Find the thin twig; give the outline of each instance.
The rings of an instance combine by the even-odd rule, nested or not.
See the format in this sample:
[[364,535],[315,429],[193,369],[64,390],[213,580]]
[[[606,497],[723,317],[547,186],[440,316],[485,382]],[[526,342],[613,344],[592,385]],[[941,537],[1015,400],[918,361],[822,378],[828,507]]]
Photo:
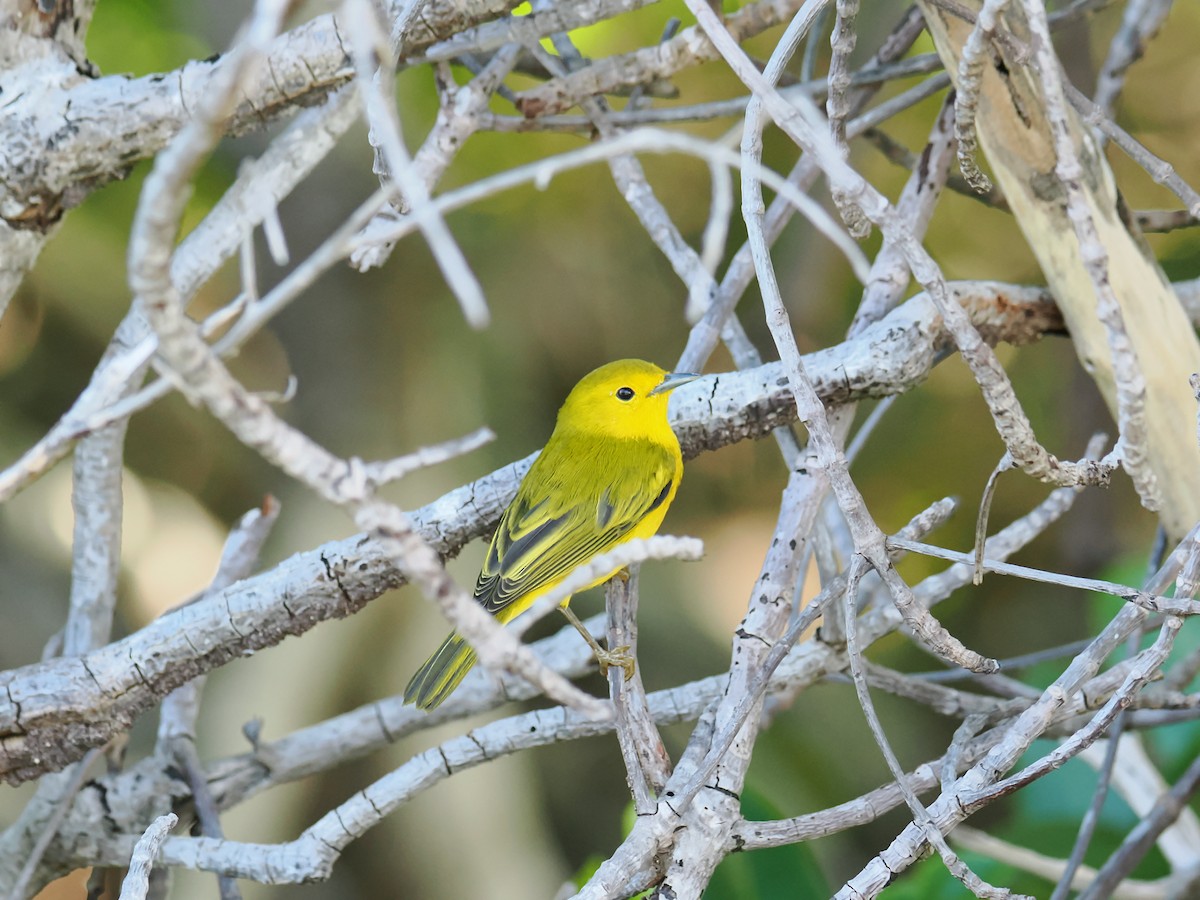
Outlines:
[[970,33],[963,45],[959,62],[955,104],[955,135],[958,144],[957,153],[960,169],[968,184],[978,193],[986,195],[992,188],[991,180],[980,170],[975,158],[978,147],[975,122],[980,96],[983,71],[993,53],[992,42],[998,26],[998,18],[1010,0],[985,0]]
[[1112,117],[1116,101],[1124,85],[1126,72],[1134,62],[1142,56],[1145,46],[1161,26],[1173,4],[1173,0],[1132,0],[1125,7],[1120,27],[1110,42],[1106,56],[1097,74],[1096,87],[1093,99],[1099,110],[1108,117]]
[[[670,776],[670,760],[649,708],[639,666],[629,679],[619,666],[609,666],[608,679],[614,711],[615,728],[636,813],[640,815],[653,813],[657,805],[657,796]],[[610,581],[606,593],[609,647],[637,658],[637,616],[639,566],[630,567],[628,578],[617,577]]]
[[1200,787],[1200,757],[1196,757],[1168,792],[1160,797],[1151,810],[1127,836],[1118,849],[1108,858],[1091,883],[1079,896],[1079,900],[1099,900],[1110,895],[1113,890],[1136,866],[1151,848],[1159,835],[1174,822],[1189,799]]
[[386,163],[385,176],[396,183],[409,205],[410,214],[424,235],[448,285],[458,300],[467,321],[472,327],[482,328],[489,322],[489,313],[482,289],[444,220],[430,202],[429,189],[413,169],[412,160],[404,144],[394,98],[391,91],[385,91],[383,85],[393,83],[394,62],[387,38],[378,19],[375,7],[366,0],[343,0],[343,12],[351,39],[351,55],[354,61],[358,83],[370,125],[370,140]]
[[[1112,595],[1149,612],[1187,616],[1200,614],[1200,602],[1180,597],[1170,597],[1098,579],[1085,578],[1047,571],[1025,566],[984,558],[982,564],[984,570],[1046,583]],[[963,553],[899,538],[888,538],[888,546],[968,565],[975,563],[973,554]]]
[[998,889],[982,880],[951,850],[937,824],[933,821],[924,805],[908,787],[902,767],[885,734],[871,698],[858,639],[857,586],[868,567],[864,558],[856,556],[847,578],[847,587],[843,601],[848,658],[856,694],[872,735],[913,817],[913,823],[922,829],[926,838],[938,852],[948,870],[976,896],[1001,900],[1012,898],[1033,900],[1005,889]]
[[[1064,865],[1063,861],[1000,839],[983,831],[961,824],[950,835],[951,841],[965,849],[1052,881],[1060,878]],[[1112,900],[1161,900],[1166,894],[1161,880],[1154,882],[1125,880],[1112,896]],[[1071,890],[1082,890],[1095,878],[1096,870],[1087,866],[1081,866],[1074,874],[1071,883]]]
[[847,92],[851,84],[849,64],[849,58],[856,44],[857,34],[855,27],[858,10],[858,0],[836,0],[834,22],[830,39],[831,55],[828,77],[828,97],[826,106],[832,137],[842,150],[846,152],[846,124],[850,103]]
[[[761,664],[754,680],[750,682],[734,709],[712,740],[705,758],[697,767],[688,786],[676,794],[681,800],[685,800],[699,790],[700,786],[708,782],[750,715],[757,708],[776,670],[792,650],[801,635],[805,634],[820,617],[826,616],[830,607],[842,600],[847,589],[848,575],[844,573],[834,577],[790,624],[786,633],[774,644]],[[953,501],[943,499],[917,515],[901,530],[901,534],[926,534],[945,522],[955,510]]]
[[[196,723],[200,708],[200,701],[206,677],[201,676],[172,691],[163,701],[160,713],[156,752],[167,765],[176,765],[182,770],[190,788],[201,834],[218,839],[224,836],[216,804],[209,789],[196,747]],[[280,512],[279,502],[269,495],[261,507],[244,514],[226,540],[215,575],[207,590],[192,602],[198,602],[207,596],[213,596],[238,581],[249,576],[257,566],[263,545],[269,536]],[[218,888],[222,900],[239,900],[241,894],[235,880],[221,874],[218,878]]]
[[1119,688],[1085,727],[1079,729],[1054,750],[1015,774],[975,792],[959,792],[959,800],[968,814],[1001,797],[1005,796],[1058,768],[1097,740],[1106,730],[1118,713],[1128,705],[1134,695],[1153,677],[1171,649],[1182,623],[1180,617],[1170,616],[1164,623],[1155,644],[1139,654]]
[[986,483],[977,516],[975,531],[975,566],[972,581],[977,586],[983,582],[983,564],[984,544],[986,539],[988,519],[999,476],[1004,472],[1014,468],[1014,463],[1009,453],[1005,452],[1001,459],[990,475]]
[[[1128,717],[1125,709],[1121,709],[1114,719],[1106,739],[1107,743],[1091,801],[1081,820],[1077,836],[1062,873],[1051,896],[1051,900],[1066,900],[1077,872],[1083,864],[1086,853],[1100,819],[1101,812],[1108,795],[1118,753],[1123,743],[1122,738]],[[1157,540],[1147,577],[1152,578],[1156,570],[1161,566],[1165,552],[1165,530],[1160,525],[1159,533],[1163,539]],[[1139,627],[1130,636],[1127,643],[1127,653],[1130,658],[1136,655],[1142,636],[1142,631]]]
[[83,783],[93,762],[105,751],[106,747],[97,747],[88,751],[82,759],[74,765],[66,778],[56,780],[62,785],[62,793],[57,797],[52,813],[44,824],[8,894],[8,900],[23,900],[27,888],[36,873],[46,851],[54,839],[62,822],[71,808],[74,800]]
[[138,841],[130,858],[129,869],[121,886],[120,900],[144,900],[149,887],[150,874],[156,857],[163,842],[178,820],[175,814],[169,813],[155,819]]
[[1144,506],[1153,511],[1160,509],[1163,502],[1159,480],[1150,461],[1148,426],[1146,412],[1147,388],[1141,363],[1125,322],[1125,314],[1110,279],[1109,254],[1101,239],[1083,187],[1084,171],[1071,132],[1060,65],[1052,45],[1044,5],[1037,0],[1022,0],[1032,37],[1034,61],[1039,71],[1046,114],[1054,140],[1055,174],[1065,189],[1067,216],[1074,230],[1081,259],[1095,291],[1098,316],[1104,325],[1110,353],[1120,431],[1118,443],[1121,463],[1130,477]]

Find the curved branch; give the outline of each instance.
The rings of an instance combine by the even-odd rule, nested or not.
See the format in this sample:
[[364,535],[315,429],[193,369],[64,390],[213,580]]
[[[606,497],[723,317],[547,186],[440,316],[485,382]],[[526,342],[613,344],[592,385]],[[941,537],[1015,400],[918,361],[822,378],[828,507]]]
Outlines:
[[[375,541],[359,535],[291,557],[272,570],[236,584],[213,597],[164,616],[129,637],[81,657],[39,663],[0,674],[0,775],[14,784],[60,768],[129,726],[136,716],[179,685],[235,659],[309,630],[319,621],[350,615],[384,592],[403,584],[403,579]],[[817,392],[829,402],[907,391],[927,377],[949,339],[929,300],[920,294],[854,339],[804,358]],[[673,422],[688,457],[741,440],[762,437],[797,414],[779,364],[768,364],[752,370],[708,376],[680,390],[673,402]],[[466,542],[485,533],[511,498],[532,456],[448,493],[411,516],[417,531],[444,557],[454,556]],[[988,323],[988,338],[1011,338],[1021,343],[1060,326],[1054,308],[1038,290],[991,285],[967,304],[975,320]],[[1024,303],[1012,299],[1024,289]]]

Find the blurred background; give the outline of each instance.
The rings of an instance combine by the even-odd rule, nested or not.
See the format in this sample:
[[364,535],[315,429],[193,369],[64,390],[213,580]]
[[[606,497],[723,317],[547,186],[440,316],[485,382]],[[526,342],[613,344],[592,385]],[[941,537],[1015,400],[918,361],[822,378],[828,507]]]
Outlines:
[[[271,392],[296,375],[299,391],[282,412],[334,453],[384,459],[488,425],[497,439],[481,451],[409,477],[391,495],[409,509],[536,449],[548,436],[558,404],[578,377],[607,360],[636,355],[670,368],[687,339],[683,288],[600,167],[559,176],[546,190],[518,189],[449,216],[450,225],[487,294],[494,322],[478,333],[465,324],[424,243],[410,237],[383,268],[365,275],[337,267],[247,346],[232,367],[249,387]],[[413,801],[349,848],[326,884],[272,888],[243,883],[245,897],[546,897],[622,839],[627,793],[615,738],[529,751],[455,776]],[[283,504],[263,565],[354,532],[348,517],[296,486],[236,441],[208,415],[174,395],[133,418],[127,441],[125,544],[117,633],[133,631],[207,584],[229,525],[270,492]],[[663,531],[703,538],[703,562],[649,564],[642,575],[641,667],[651,690],[723,670],[773,525],[786,472],[772,440],[734,446],[694,459]],[[146,163],[73,210],[0,323],[0,465],[7,465],[44,433],[81,390],[127,307],[125,244]],[[400,689],[443,635],[446,623],[415,590],[384,595],[350,620],[336,621],[217,671],[208,683],[200,729],[202,758],[243,752],[242,723],[261,716],[267,741]],[[979,493],[1003,449],[965,366],[954,357],[889,412],[854,467],[855,477],[880,525],[892,530],[939,496],[957,495],[964,509],[934,540],[957,549],[969,546]],[[802,693],[758,743],[746,793],[747,814],[762,818],[797,815],[852,798],[889,779],[848,684],[829,682]],[[70,555],[70,464],[67,460],[0,510],[0,669],[32,663],[66,616]],[[1194,53],[1200,6],[1181,3],[1131,72],[1119,121],[1194,185],[1200,182],[1200,62]],[[246,4],[100,0],[87,42],[103,74],[163,72],[226,48]],[[939,615],[969,646],[1001,659],[1088,635],[1114,611],[1111,601],[994,577],[940,606]],[[1136,583],[1143,577],[1155,525],[1121,475],[1109,491],[1086,493],[1072,513],[1017,559],[1021,563]],[[872,825],[803,846],[734,857],[722,865],[708,897],[818,896],[854,873],[903,823],[899,811]],[[1114,430],[1103,404],[1063,338],[1000,352],[1043,444],[1061,457],[1077,457],[1093,430]],[[782,236],[773,255],[802,350],[840,341],[860,294],[841,257],[797,220]],[[256,843],[289,839],[351,793],[453,731],[415,736],[378,755],[256,798],[223,817],[227,836]],[[948,277],[1042,283],[1040,272],[1011,217],[950,193],[940,203],[926,242]],[[376,186],[364,130],[358,127],[280,209],[293,261],[304,259]],[[1093,785],[1092,771],[1078,761],[979,817],[977,825],[1065,857]],[[444,189],[583,143],[585,136],[481,134],[471,139],[440,186]],[[686,238],[697,244],[708,210],[708,169],[694,159],[649,157],[642,164]],[[907,767],[938,755],[955,724],[903,701],[877,696],[885,724]],[[671,15],[691,21],[679,2],[665,2],[574,35],[585,55],[599,56],[655,42]],[[1062,37],[1060,52],[1085,93],[1122,12],[1116,3]],[[186,225],[193,226],[232,180],[241,159],[262,152],[272,131],[224,143],[199,180]],[[431,72],[421,68],[398,75],[398,102],[410,148],[417,147],[437,112]],[[1172,279],[1200,277],[1200,238],[1195,230],[1148,238]],[[1150,749],[1170,780],[1200,748],[1200,730],[1176,725],[1150,735]],[[1174,208],[1179,202],[1110,148],[1126,199],[1133,208]],[[712,64],[676,78],[680,102],[736,95],[739,87],[723,68]],[[991,516],[997,529],[1046,495],[1045,487],[1014,474],[1003,480]],[[963,890],[936,864],[927,864],[886,893],[890,897],[958,897]],[[900,15],[902,4],[867,0],[859,17],[858,60],[864,60]],[[893,198],[908,175],[866,144],[854,146],[853,162]],[[942,96],[885,125],[888,134],[919,153]],[[1120,801],[1110,800],[1089,860],[1109,853],[1135,819]],[[904,640],[893,636],[874,648],[873,659],[905,671],[936,667]],[[223,305],[238,291],[238,273],[231,265],[204,288],[191,309],[196,317]],[[737,312],[765,358],[776,359],[753,286]],[[179,872],[173,897],[214,897],[212,876]],[[12,822],[33,788],[0,788],[0,826]],[[795,148],[770,132],[766,162],[784,172],[794,162]],[[483,550],[474,544],[451,567],[462,584],[472,584]],[[155,726],[152,715],[137,726],[131,754],[147,749]],[[264,252],[258,260],[264,289],[283,275]],[[729,119],[690,127],[713,138],[737,124]],[[902,570],[911,581],[939,567],[913,559]],[[602,608],[598,590],[575,601],[583,614]],[[778,36],[773,31],[749,43],[764,59]],[[669,748],[677,754],[690,728],[668,729]],[[1046,883],[1017,879],[1011,886],[1044,895]],[[969,855],[984,879],[1008,877]],[[707,371],[729,368],[728,356],[717,353]],[[1160,875],[1154,854],[1137,876]],[[734,221],[729,255],[745,234]]]

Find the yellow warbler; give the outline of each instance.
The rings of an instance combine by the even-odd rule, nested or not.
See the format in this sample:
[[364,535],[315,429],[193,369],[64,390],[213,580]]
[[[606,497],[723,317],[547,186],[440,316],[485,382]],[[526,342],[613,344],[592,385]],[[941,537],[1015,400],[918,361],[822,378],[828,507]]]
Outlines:
[[[699,376],[668,372],[641,360],[620,360],[595,369],[573,388],[559,411],[555,429],[500,520],[475,587],[474,598],[504,624],[513,619],[567,577],[579,565],[629,539],[651,536],[658,530],[683,476],[680,446],[666,419],[669,391]],[[454,632],[412,677],[405,691],[405,701],[430,710],[443,702],[476,663],[475,651]],[[604,653],[564,604],[562,608],[594,648],[602,665],[619,660],[621,655]],[[595,586],[614,576],[615,569],[588,586]]]

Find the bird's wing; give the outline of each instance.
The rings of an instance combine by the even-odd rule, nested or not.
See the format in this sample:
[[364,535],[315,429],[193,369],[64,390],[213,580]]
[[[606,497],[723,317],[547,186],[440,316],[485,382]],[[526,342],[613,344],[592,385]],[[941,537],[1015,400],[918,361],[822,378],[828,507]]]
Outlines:
[[[490,613],[497,614],[520,598],[529,596],[559,581],[579,565],[620,543],[643,519],[667,500],[677,473],[674,458],[668,448],[645,440],[606,458],[622,458],[622,464],[593,490],[571,490],[571,486],[589,482],[583,475],[594,460],[582,460],[565,455],[561,461],[546,460],[537,478],[527,478],[498,525],[477,583],[475,597]],[[546,485],[559,485],[559,490],[546,490]]]

